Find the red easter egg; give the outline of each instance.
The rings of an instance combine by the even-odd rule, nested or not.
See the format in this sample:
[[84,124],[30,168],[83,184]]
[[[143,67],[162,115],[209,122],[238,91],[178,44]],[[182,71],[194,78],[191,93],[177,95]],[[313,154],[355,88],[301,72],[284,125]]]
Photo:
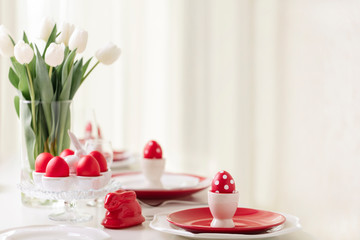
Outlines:
[[68,177],[69,175],[69,167],[65,160],[63,158],[56,156],[51,159],[47,165],[46,170],[46,172],[45,176],[48,177]]
[[70,149],[64,149],[60,154],[59,156],[63,158],[70,155],[74,155],[74,151]]
[[236,192],[235,187],[235,182],[232,176],[226,171],[219,171],[215,176],[212,181],[211,190],[212,192],[217,193],[234,193]]
[[162,159],[162,150],[160,146],[156,141],[152,140],[146,144],[143,152],[144,156],[144,158],[149,159]]
[[85,130],[86,132],[90,132],[91,134],[92,130],[92,126],[91,122],[88,122],[86,125]]
[[89,154],[92,156],[96,159],[100,167],[100,172],[106,172],[108,170],[107,167],[107,162],[104,156],[101,152],[97,151],[93,151]]
[[46,168],[48,164],[49,161],[53,158],[52,154],[51,154],[47,152],[43,152],[38,155],[35,161],[35,171],[37,172],[44,173],[46,172]]
[[84,176],[91,177],[100,176],[100,167],[98,162],[93,156],[89,155],[84,155],[86,156],[81,157],[79,161],[78,162],[76,171],[78,176]]

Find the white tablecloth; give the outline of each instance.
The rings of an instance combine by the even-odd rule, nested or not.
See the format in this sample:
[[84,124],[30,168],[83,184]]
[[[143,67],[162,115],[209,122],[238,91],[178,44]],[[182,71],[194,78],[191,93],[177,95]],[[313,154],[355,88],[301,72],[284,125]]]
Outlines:
[[[0,231],[3,231],[7,229],[33,225],[46,225],[63,224],[48,219],[48,215],[56,211],[61,211],[61,209],[45,208],[31,208],[23,206],[21,202],[21,194],[16,185],[19,183],[19,168],[9,162],[4,162],[0,164]],[[185,238],[159,232],[154,230],[149,227],[149,219],[141,225],[120,230],[112,230],[106,229],[100,224],[105,214],[105,209],[101,207],[90,207],[86,206],[86,202],[80,202],[78,206],[79,211],[91,213],[94,216],[91,222],[72,224],[77,225],[99,228],[111,235],[113,239],[134,239],[138,240],[155,239],[159,240],[164,239],[185,239]],[[143,207],[143,215],[148,216],[158,212],[173,211],[181,208],[188,207],[188,205],[174,204],[170,204],[162,207],[151,208],[147,207]],[[294,233],[274,238],[270,240],[311,240],[315,239],[304,231],[301,230]],[[194,195],[194,198],[200,202],[203,202],[206,197],[206,192],[204,191]]]

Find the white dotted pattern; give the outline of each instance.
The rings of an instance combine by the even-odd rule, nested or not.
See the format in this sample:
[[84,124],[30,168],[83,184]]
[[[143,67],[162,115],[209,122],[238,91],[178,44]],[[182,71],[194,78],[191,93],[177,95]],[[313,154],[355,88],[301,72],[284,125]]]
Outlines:
[[217,190],[214,192],[219,193],[219,191]]
[[219,181],[217,179],[214,183],[215,185],[219,185]]
[[152,146],[153,144],[153,142],[149,142],[149,144],[147,145]]
[[223,179],[227,179],[228,176],[225,174],[223,175]]
[[231,184],[234,184],[234,180],[232,178],[230,181]]
[[158,153],[162,152],[161,151],[160,148],[157,148],[156,151]]
[[227,190],[229,189],[229,186],[228,185],[224,185],[224,189]]
[[220,173],[224,173],[223,169],[221,172],[220,170]]

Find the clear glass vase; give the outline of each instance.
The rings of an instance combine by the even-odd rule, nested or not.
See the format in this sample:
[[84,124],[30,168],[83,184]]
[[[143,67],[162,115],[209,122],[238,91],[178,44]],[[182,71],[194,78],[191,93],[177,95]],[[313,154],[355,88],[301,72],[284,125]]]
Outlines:
[[[32,173],[35,169],[35,160],[38,155],[43,152],[50,152],[53,156],[57,156],[65,149],[70,147],[70,139],[67,132],[71,127],[71,100],[63,101],[44,102],[40,101],[26,101],[22,100],[20,103],[19,109],[21,132],[21,160],[22,164],[21,169],[21,182],[26,181],[32,181]],[[28,206],[47,206],[52,205],[53,201],[44,200],[29,198],[26,195],[22,194],[22,203]]]

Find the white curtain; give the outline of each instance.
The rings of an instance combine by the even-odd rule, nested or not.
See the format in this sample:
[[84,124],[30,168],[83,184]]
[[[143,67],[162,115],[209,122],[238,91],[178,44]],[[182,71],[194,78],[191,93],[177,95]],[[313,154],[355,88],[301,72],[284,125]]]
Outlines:
[[[35,32],[38,23],[44,15],[51,16],[58,22],[65,21],[71,22],[89,31],[89,41],[85,56],[92,56],[94,51],[109,39],[122,48],[121,59],[110,67],[99,66],[79,91],[74,101],[75,132],[80,136],[87,121],[92,119],[94,109],[105,138],[111,139],[115,148],[124,148],[140,153],[147,140],[156,139],[162,145],[169,171],[188,172],[211,176],[221,169],[227,170],[235,177],[243,205],[292,213],[299,216],[306,231],[321,239],[359,239],[360,193],[356,190],[360,187],[359,166],[360,118],[359,43],[360,3],[356,1],[295,0],[287,1],[276,0],[262,1],[178,0],[174,1],[158,0],[115,1],[64,0],[60,1],[32,0],[0,1],[0,24],[6,25],[18,40],[22,31]],[[0,148],[1,162],[11,158],[19,151],[18,126],[12,102],[15,92],[7,81],[8,60],[0,58]]]

